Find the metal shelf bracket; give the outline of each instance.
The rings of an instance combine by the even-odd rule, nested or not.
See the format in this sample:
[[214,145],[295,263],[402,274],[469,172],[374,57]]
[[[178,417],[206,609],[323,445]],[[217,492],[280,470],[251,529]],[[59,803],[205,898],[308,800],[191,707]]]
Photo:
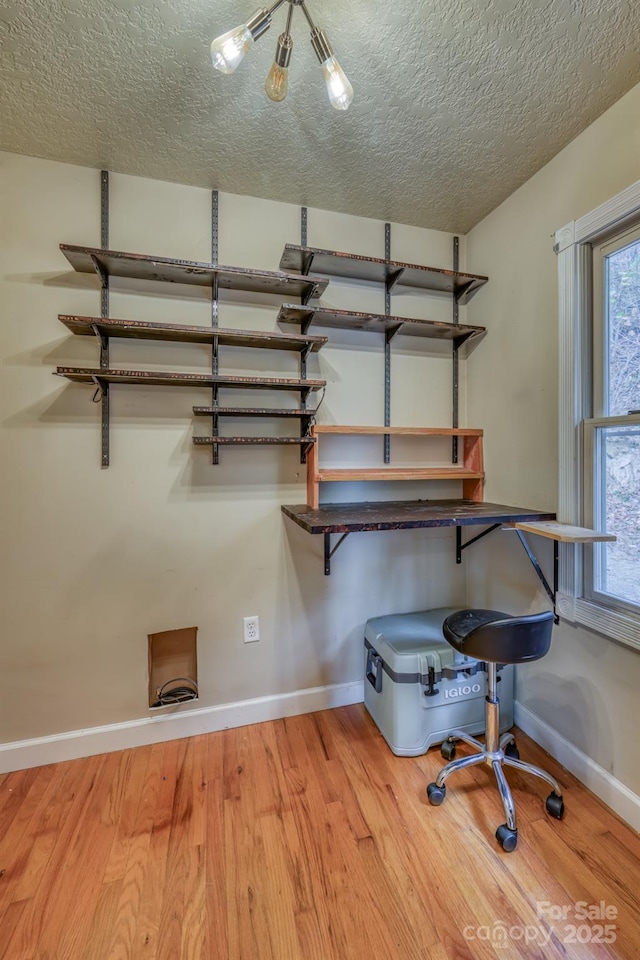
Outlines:
[[456,563],[461,565],[462,559],[462,552],[474,543],[478,541],[502,526],[499,522],[490,526],[479,534],[470,539],[464,543],[462,541],[462,528],[460,525],[456,525]]
[[[523,532],[515,527],[510,529],[514,529],[553,607],[555,624],[559,623],[559,617],[556,610],[556,598],[558,590],[559,564],[559,554],[558,541],[554,539],[553,580],[553,587],[551,587],[544,573]],[[462,553],[465,549],[500,527],[505,529],[501,523],[492,525],[474,537],[464,543],[462,541],[462,526],[456,526],[456,563],[460,564],[462,560]]]
[[556,598],[558,590],[559,562],[559,548],[557,540],[553,540],[554,559],[553,580],[553,589],[549,584],[545,576],[535,555],[531,549],[523,532],[516,528],[516,532],[523,547],[543,587],[553,606],[554,618],[554,623],[559,624],[559,617],[556,610]]
[[349,535],[349,531],[342,535],[332,549],[331,546],[331,533],[324,533],[324,572],[325,576],[329,576],[331,572],[331,560],[333,556]]

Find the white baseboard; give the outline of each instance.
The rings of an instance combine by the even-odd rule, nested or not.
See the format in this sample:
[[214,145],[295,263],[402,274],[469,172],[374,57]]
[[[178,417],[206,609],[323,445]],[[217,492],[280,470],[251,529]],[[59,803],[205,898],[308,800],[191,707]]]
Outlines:
[[364,680],[354,682],[306,689],[289,693],[158,715],[120,723],[71,731],[50,736],[14,742],[0,745],[0,773],[74,759],[191,736],[363,702]]
[[534,740],[631,826],[640,832],[640,797],[632,791],[531,711],[516,700],[514,704],[514,721],[523,731]]

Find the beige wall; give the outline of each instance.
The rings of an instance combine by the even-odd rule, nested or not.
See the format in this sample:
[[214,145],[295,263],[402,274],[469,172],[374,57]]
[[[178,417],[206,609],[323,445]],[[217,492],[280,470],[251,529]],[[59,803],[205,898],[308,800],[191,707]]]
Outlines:
[[[211,398],[205,390],[127,387],[112,388],[112,462],[108,471],[99,467],[99,405],[91,403],[93,389],[51,377],[56,364],[98,364],[98,346],[90,339],[71,337],[57,319],[57,313],[96,314],[100,303],[96,278],[72,273],[58,249],[59,242],[99,245],[99,173],[93,170],[7,154],[0,155],[0,249],[2,473],[2,568],[0,741],[7,742],[147,716],[147,634],[171,628],[199,626],[200,707],[362,678],[362,629],[367,617],[465,601],[464,573],[454,562],[452,533],[445,531],[353,535],[339,550],[330,579],[323,576],[322,537],[311,537],[283,519],[279,505],[307,499],[297,449],[221,449],[221,466],[210,465],[210,450],[192,448],[191,435],[206,432],[206,421],[194,423],[190,408]],[[202,190],[122,176],[111,177],[111,246],[116,249],[210,260],[210,193]],[[308,373],[329,381],[320,420],[348,423],[383,423],[383,353],[381,336],[332,331],[331,345],[310,361]],[[299,242],[300,208],[247,197],[220,195],[220,262],[277,269],[284,242]],[[392,421],[397,424],[450,425],[450,359],[436,342],[399,338],[394,345]],[[171,285],[163,287],[113,281],[111,316],[209,324],[210,306],[203,291]],[[310,209],[309,243],[376,255],[384,252],[383,223]],[[111,365],[206,371],[211,351],[195,346],[114,341]],[[393,225],[392,254],[398,258],[451,266],[451,235]],[[220,306],[220,325],[274,330],[278,302],[233,293]],[[227,348],[221,361],[226,372],[294,375],[298,365],[290,355]],[[323,302],[351,308],[384,310],[381,290],[338,281],[330,286]],[[409,293],[392,301],[398,313],[450,320],[450,301]],[[242,616],[260,616],[261,643],[243,645]],[[431,495],[460,495],[446,484],[430,486]],[[282,395],[259,395],[265,402],[282,403]],[[249,405],[256,394],[233,398]]]
[[[467,236],[468,269],[490,275],[489,287],[473,300],[468,311],[469,322],[487,325],[489,334],[469,365],[468,384],[471,419],[486,430],[487,499],[554,510],[557,503],[557,388],[557,266],[552,247],[554,230],[581,216],[640,179],[640,85],[625,96]],[[563,624],[557,628],[552,653],[539,663],[518,671],[518,700],[638,794],[640,790],[640,745],[637,734],[640,657],[637,652],[588,631]],[[470,569],[469,600],[513,610],[538,610],[549,606],[522,549],[513,534],[501,533],[477,545]],[[549,544],[534,541],[549,575],[552,562]]]
[[[463,568],[455,568],[450,532],[369,534],[351,537],[336,556],[331,578],[322,574],[321,543],[283,520],[279,504],[305,500],[304,477],[294,450],[222,450],[222,464],[213,469],[206,451],[192,449],[191,405],[208,399],[201,391],[122,387],[112,390],[112,467],[99,469],[99,407],[91,404],[91,389],[50,377],[55,364],[97,363],[96,344],[69,336],[56,319],[58,312],[97,313],[100,301],[95,279],[71,274],[57,248],[59,242],[99,244],[99,183],[97,171],[0,153],[0,248],[2,472],[2,676],[10,678],[0,699],[0,741],[5,742],[146,716],[146,638],[148,633],[197,623],[202,706],[361,678],[362,627],[368,616],[465,601],[465,574],[470,574],[468,601],[530,611],[548,604],[514,535],[496,533],[468,551]],[[467,240],[467,268],[490,276],[490,284],[473,299],[465,318],[490,330],[467,363],[470,423],[486,428],[487,499],[554,510],[557,498],[557,318],[554,231],[640,178],[640,87],[633,90],[474,230]],[[519,701],[639,794],[640,756],[636,733],[640,656],[602,637],[563,623],[546,660],[519,673]],[[209,196],[206,191],[116,175],[112,179],[111,245],[116,248],[209,260]],[[380,337],[333,331],[330,345],[310,365],[310,372],[329,380],[322,421],[382,423],[382,355]],[[276,269],[283,244],[299,238],[299,208],[246,197],[220,195],[220,261]],[[450,364],[431,341],[398,340],[394,348],[393,423],[449,424]],[[113,283],[111,316],[209,323],[208,302],[192,291]],[[309,243],[379,255],[383,249],[382,223],[313,210],[309,214]],[[205,370],[209,352],[197,347],[114,343],[111,362],[151,368]],[[393,256],[448,266],[452,239],[446,234],[393,225]],[[221,305],[221,324],[272,330],[277,306],[234,294]],[[288,357],[233,349],[225,353],[225,370],[294,374],[295,362]],[[382,294],[368,287],[334,281],[323,302],[352,309],[382,309]],[[409,294],[393,301],[396,312],[449,320],[448,302]],[[241,617],[259,614],[262,639],[258,645],[242,645]],[[543,564],[550,571],[550,545],[537,542]],[[450,489],[431,486],[432,497]]]

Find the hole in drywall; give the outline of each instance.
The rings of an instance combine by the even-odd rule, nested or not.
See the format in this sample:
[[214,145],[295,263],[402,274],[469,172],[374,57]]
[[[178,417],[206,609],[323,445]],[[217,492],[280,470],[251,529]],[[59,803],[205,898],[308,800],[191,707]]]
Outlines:
[[197,627],[165,631],[148,635],[149,692],[149,705],[152,709],[193,700],[198,698],[197,674]]

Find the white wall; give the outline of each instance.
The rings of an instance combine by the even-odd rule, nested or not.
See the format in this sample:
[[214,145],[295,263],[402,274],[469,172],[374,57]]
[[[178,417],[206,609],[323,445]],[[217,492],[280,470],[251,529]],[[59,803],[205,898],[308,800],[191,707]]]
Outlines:
[[[626,95],[467,236],[468,268],[491,276],[487,288],[470,303],[467,319],[490,328],[481,350],[476,351],[468,369],[469,401],[473,422],[485,428],[486,499],[547,509],[556,509],[558,477],[557,432],[557,264],[552,247],[554,230],[581,216],[640,178],[640,85]],[[552,651],[543,661],[518,671],[517,700],[635,793],[640,795],[640,742],[637,736],[640,655],[601,636],[563,623],[556,630]],[[501,532],[478,544],[470,567],[470,601],[522,612],[548,608],[547,600],[515,535]],[[550,577],[553,560],[549,544],[531,538]]]
[[[51,377],[55,365],[98,365],[98,348],[93,339],[72,337],[57,320],[57,313],[99,314],[98,278],[73,273],[58,249],[59,242],[100,245],[98,171],[3,153],[0,157],[0,248],[2,472],[2,568],[0,740],[5,743],[147,716],[147,634],[197,624],[201,707],[362,678],[362,630],[368,616],[464,602],[464,571],[455,566],[451,531],[374,533],[352,536],[335,556],[331,578],[323,576],[322,537],[311,537],[282,517],[280,504],[305,502],[306,492],[297,449],[221,449],[221,465],[210,465],[210,450],[192,448],[192,434],[206,432],[207,421],[193,422],[191,406],[211,399],[208,391],[120,386],[112,389],[111,467],[100,469],[99,405],[91,402],[93,389]],[[116,249],[204,260],[210,260],[210,194],[203,190],[123,176],[112,176],[110,245]],[[309,372],[329,381],[320,420],[361,424],[383,422],[383,353],[381,336],[331,331],[331,345],[310,361]],[[220,262],[277,269],[284,242],[299,242],[300,208],[253,198],[220,195]],[[399,338],[394,342],[392,423],[450,425],[451,363],[437,342]],[[209,324],[211,308],[204,292],[194,288],[139,284],[113,281],[110,316]],[[380,256],[384,250],[384,226],[378,222],[310,209],[309,243]],[[211,351],[197,346],[113,341],[111,366],[207,371]],[[392,256],[447,267],[451,264],[451,235],[393,224]],[[274,330],[278,302],[232,293],[221,303],[220,325]],[[288,354],[227,348],[221,361],[225,372],[295,375],[298,363]],[[383,311],[380,289],[335,281],[322,302],[339,306]],[[397,313],[450,320],[449,300],[408,294],[392,301]],[[242,616],[260,616],[261,643],[242,645]],[[430,486],[431,495],[460,495],[446,484]],[[258,395],[261,400],[282,404],[282,395]],[[256,394],[233,398],[249,404]]]

